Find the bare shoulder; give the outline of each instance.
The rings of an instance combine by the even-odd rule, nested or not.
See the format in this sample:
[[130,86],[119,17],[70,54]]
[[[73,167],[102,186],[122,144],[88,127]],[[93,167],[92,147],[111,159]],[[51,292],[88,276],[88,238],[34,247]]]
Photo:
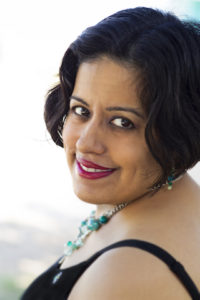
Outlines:
[[169,300],[174,299],[179,300],[187,300],[191,299],[187,291],[174,274],[170,270],[167,265],[156,257],[149,253],[136,248],[123,247],[121,248],[113,249],[104,253],[85,271],[75,285],[70,295],[69,300],[88,300],[93,299],[98,300],[102,299],[107,300],[135,300],[133,299],[142,300],[152,299],[157,300]]

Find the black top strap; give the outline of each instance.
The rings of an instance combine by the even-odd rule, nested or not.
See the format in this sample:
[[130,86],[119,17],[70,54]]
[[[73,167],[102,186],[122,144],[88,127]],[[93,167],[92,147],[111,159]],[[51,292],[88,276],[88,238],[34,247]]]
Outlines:
[[196,286],[185,270],[182,264],[175,259],[166,251],[160,247],[149,242],[143,241],[141,240],[129,239],[127,240],[123,240],[112,244],[107,247],[106,247],[96,253],[89,259],[90,263],[91,263],[95,260],[103,253],[109,250],[120,247],[134,247],[139,248],[148,252],[159,258],[168,265],[168,266],[171,270],[175,274],[185,287],[191,296],[193,300],[200,300],[200,294]]

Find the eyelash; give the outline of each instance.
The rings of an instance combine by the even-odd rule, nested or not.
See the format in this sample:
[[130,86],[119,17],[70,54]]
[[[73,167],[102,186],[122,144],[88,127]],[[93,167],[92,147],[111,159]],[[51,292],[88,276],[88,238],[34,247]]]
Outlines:
[[[89,110],[84,107],[80,106],[74,106],[69,109],[76,115],[80,117],[81,117],[85,118],[89,116]],[[77,113],[76,112],[76,108],[80,108],[83,109],[88,112],[87,115],[81,115]]]
[[[77,116],[81,118],[85,119],[89,117],[90,113],[88,109],[82,106],[74,106],[70,108],[70,112],[71,110],[73,114],[74,113]],[[129,125],[132,127],[121,127],[116,125],[112,123],[110,124],[114,127],[116,127],[123,130],[131,130],[136,128],[133,122],[131,121],[127,118],[119,116],[114,116],[110,121],[110,122],[114,120],[119,119],[124,120],[129,122]],[[84,111],[87,111],[87,115],[82,115],[77,113],[76,110],[78,108],[84,109]]]

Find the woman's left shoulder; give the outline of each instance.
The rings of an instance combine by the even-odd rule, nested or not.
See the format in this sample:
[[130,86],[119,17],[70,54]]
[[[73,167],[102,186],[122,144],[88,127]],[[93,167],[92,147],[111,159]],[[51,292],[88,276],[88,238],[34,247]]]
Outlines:
[[99,257],[82,275],[75,285],[70,295],[69,300],[79,299],[84,300],[93,299],[98,300],[102,299],[111,300],[119,300],[117,299],[131,300],[135,299],[140,300],[148,300],[150,299],[159,300],[163,299],[168,300],[174,299],[179,300],[189,299],[188,294],[184,287],[163,262],[156,257],[145,251],[136,248],[126,247],[119,248],[116,248],[106,252]]

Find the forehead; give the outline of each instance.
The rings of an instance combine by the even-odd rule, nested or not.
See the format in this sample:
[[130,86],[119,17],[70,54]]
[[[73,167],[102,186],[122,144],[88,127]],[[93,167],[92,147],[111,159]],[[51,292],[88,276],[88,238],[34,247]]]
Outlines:
[[120,103],[135,104],[139,105],[139,101],[137,93],[137,89],[139,82],[139,77],[137,71],[126,67],[120,63],[106,57],[102,57],[88,62],[83,62],[80,66],[77,73],[73,94],[77,96],[83,97],[88,100],[99,99],[103,99],[107,100],[111,104],[116,101]]

